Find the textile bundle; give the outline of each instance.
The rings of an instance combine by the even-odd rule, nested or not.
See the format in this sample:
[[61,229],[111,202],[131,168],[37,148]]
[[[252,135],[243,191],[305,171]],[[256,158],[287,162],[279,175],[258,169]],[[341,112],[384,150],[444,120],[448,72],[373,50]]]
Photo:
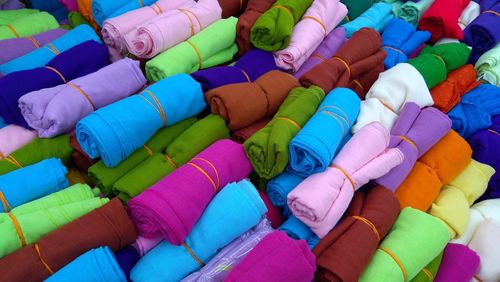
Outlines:
[[500,229],[500,223],[496,220],[488,218],[479,224],[468,246],[481,257],[480,267],[476,275],[482,281],[494,281],[500,279],[500,271],[495,263],[499,260],[500,247],[488,243],[495,239]]
[[413,25],[416,26],[424,13],[428,10],[430,6],[433,2],[433,0],[421,0],[419,1],[407,1],[400,6],[396,13],[398,18],[400,18]]
[[498,55],[500,52],[500,44],[497,44],[497,46],[484,53],[475,64],[475,68],[477,69],[479,78],[485,80],[490,83],[495,85],[500,86],[500,64],[498,60]]
[[108,18],[112,18],[120,15],[129,11],[137,9],[145,5],[150,5],[154,3],[154,0],[143,0],[139,1],[123,0],[116,0],[111,2],[104,0],[93,0],[91,3],[92,11],[92,15],[98,25],[101,26],[104,21]]
[[13,152],[27,144],[37,137],[36,132],[29,130],[19,126],[13,125],[8,125],[0,129],[0,159],[6,158]]
[[250,37],[250,33],[252,28],[254,24],[261,15],[265,12],[274,4],[275,0],[249,0],[245,10],[238,18],[236,29],[236,41],[239,50],[238,55],[243,55],[251,49]]
[[268,182],[266,191],[273,205],[277,207],[283,207],[287,205],[287,197],[288,193],[294,189],[298,184],[305,179],[293,173],[284,172],[279,175]]
[[466,246],[459,244],[448,243],[444,251],[440,267],[434,281],[439,282],[453,281],[462,282],[467,282],[471,280],[479,268],[480,258],[475,252]]
[[293,215],[289,215],[287,219],[279,226],[278,230],[282,231],[291,238],[295,240],[304,240],[307,244],[310,249],[314,248],[320,241],[319,237],[314,234],[309,227]]
[[53,16],[46,12],[39,12],[19,18],[0,26],[0,40],[21,37],[26,37],[54,29],[58,28],[58,24],[56,19]]
[[418,27],[422,30],[427,30],[431,32],[431,42],[435,42],[441,38],[455,38],[461,40],[465,37],[462,30],[458,24],[458,20],[462,13],[462,10],[466,8],[471,1],[467,0],[463,1],[459,0],[448,1],[444,0],[435,0],[423,15],[419,22]]
[[370,28],[375,30],[380,33],[385,27],[390,20],[393,19],[392,10],[392,5],[385,3],[377,3],[372,6],[365,12],[355,19],[341,26],[346,30],[346,38],[350,38],[354,33],[362,28]]
[[496,199],[489,199],[477,203],[472,206],[470,210],[469,217],[465,231],[461,236],[451,241],[453,243],[468,245],[472,239],[479,225],[487,219],[492,219],[496,221],[500,220],[499,214],[500,208],[500,200]]

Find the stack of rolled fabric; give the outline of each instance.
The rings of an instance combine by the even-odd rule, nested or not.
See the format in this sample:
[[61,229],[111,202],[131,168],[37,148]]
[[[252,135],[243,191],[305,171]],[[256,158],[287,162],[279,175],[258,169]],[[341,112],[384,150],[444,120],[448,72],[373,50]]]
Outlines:
[[346,31],[346,35],[349,39],[354,33],[362,28],[370,28],[375,30],[380,33],[382,32],[390,20],[393,19],[392,10],[392,5],[385,3],[376,3],[357,18],[349,22],[342,25],[342,26]]
[[374,4],[379,1],[370,0],[366,1],[346,0],[342,0],[341,2],[346,5],[347,9],[348,9],[348,13],[345,20],[349,22],[355,19],[367,10]]
[[59,27],[57,20],[50,14],[46,12],[40,12],[25,16],[24,16],[7,23],[4,25],[0,25],[0,40],[14,38],[22,37],[26,37],[34,35],[54,29]]
[[238,55],[243,55],[251,49],[250,37],[250,33],[252,28],[254,24],[261,15],[265,12],[274,4],[275,0],[249,0],[246,6],[245,10],[238,18],[238,22],[236,28],[236,42],[239,48]]
[[9,156],[13,152],[19,149],[25,145],[29,143],[37,137],[36,131],[29,130],[19,126],[13,125],[8,125],[0,129],[0,160],[5,158]]
[[477,253],[472,250],[468,247],[460,244],[448,243],[444,251],[439,269],[435,277],[434,281],[439,282],[453,281],[460,282],[467,282],[472,280],[479,267],[480,262],[480,258]]
[[430,6],[433,2],[433,0],[421,0],[419,1],[405,1],[398,9],[396,13],[397,17],[400,18],[413,25],[416,26],[424,13],[428,10]]
[[479,78],[488,82],[488,83],[500,86],[500,64],[498,59],[500,52],[500,43],[493,48],[481,55],[478,61],[476,62],[475,67],[477,70]]
[[343,45],[334,56],[317,65],[300,77],[301,84],[306,87],[313,85],[321,87],[325,93],[329,92],[336,87],[344,87],[351,88],[363,99],[368,90],[378,77],[379,73],[383,71],[384,67],[383,62],[386,56],[385,51],[381,48],[382,44],[380,34],[373,29],[363,28],[352,35],[350,40]]
[[435,0],[421,18],[418,25],[419,29],[423,30],[427,30],[431,32],[431,42],[435,42],[439,39],[444,38],[455,38],[461,40],[465,38],[462,30],[458,23],[458,21],[463,11],[469,4],[471,0],[455,0],[451,1],[445,0]]
[[106,0],[92,0],[91,4],[92,14],[93,18],[100,27],[106,19],[116,17],[121,15],[127,12],[146,6],[150,5],[156,2],[155,0],[143,0],[139,1],[133,0],[116,0],[111,2]]
[[244,11],[247,5],[248,0],[235,1],[229,0],[218,0],[218,2],[222,9],[222,18],[228,18],[232,16],[237,17],[239,16],[242,11]]

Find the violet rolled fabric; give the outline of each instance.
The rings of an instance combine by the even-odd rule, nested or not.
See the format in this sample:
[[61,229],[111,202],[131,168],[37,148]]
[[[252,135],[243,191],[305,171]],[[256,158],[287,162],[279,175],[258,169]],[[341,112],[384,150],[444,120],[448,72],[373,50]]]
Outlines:
[[140,235],[151,238],[161,236],[173,245],[180,245],[189,234],[194,225],[214,196],[228,183],[241,180],[249,175],[252,170],[251,165],[246,156],[242,145],[226,139],[215,142],[186,164],[182,166],[128,202],[131,216]]
[[8,156],[13,152],[27,144],[37,137],[36,131],[29,130],[19,126],[15,125],[7,125],[6,127],[0,128],[0,160]]
[[294,26],[288,47],[274,53],[276,64],[281,68],[295,73],[301,66],[311,55],[324,39],[340,22],[347,14],[347,9],[345,5],[338,0],[315,0],[307,10],[300,21]]
[[451,127],[451,121],[447,115],[433,107],[429,107],[422,109],[415,103],[409,102],[404,105],[399,117],[391,131],[391,138],[389,144],[389,148],[398,148],[404,154],[404,159],[402,163],[394,168],[382,177],[377,179],[376,182],[394,192],[407,177],[414,165],[416,161],[436,143],[447,134]]
[[0,53],[0,64],[3,64],[9,61],[26,54],[56,39],[65,34],[67,30],[60,28],[51,30],[37,34],[33,36],[0,40],[0,50],[3,50]]
[[51,88],[47,88],[31,92],[22,96],[19,100],[19,106],[24,117],[28,124],[37,131],[41,138],[48,138],[56,136],[63,133],[69,133],[78,121],[92,112],[107,105],[124,98],[132,94],[141,89],[146,82],[146,79],[142,73],[138,62],[128,58],[125,58],[107,66],[95,72],[79,78],[72,80],[67,83]]
[[480,258],[477,253],[472,250],[468,247],[460,244],[448,243],[444,250],[443,256],[437,273],[434,280],[436,282],[470,282],[479,267],[480,262]]
[[46,66],[23,71],[14,72],[0,79],[0,114],[7,124],[16,124],[26,128],[30,128],[22,115],[18,105],[18,101],[21,96],[32,91],[56,86],[76,78],[92,73],[105,66],[109,63],[109,55],[106,46],[93,41],[87,41],[72,48],[60,54],[48,62]]
[[468,62],[471,63],[475,63],[481,55],[495,46],[500,40],[500,33],[498,29],[500,25],[500,1],[486,1],[485,3],[481,2],[481,14],[464,29],[464,43],[472,47],[472,50]]
[[315,234],[322,238],[333,228],[347,208],[353,197],[355,191],[370,180],[381,177],[403,161],[403,153],[397,148],[387,149],[390,137],[389,132],[383,125],[376,121],[365,126],[350,139],[334,159],[326,171],[309,176],[288,194],[288,205],[294,215],[310,227]]
[[25,7],[25,6],[26,5],[18,0],[7,0],[0,4],[0,10],[14,10],[21,9]]
[[141,257],[148,253],[148,252],[160,243],[163,239],[159,236],[160,237],[149,238],[142,236],[138,236],[136,240],[132,245],[135,248],[139,255]]

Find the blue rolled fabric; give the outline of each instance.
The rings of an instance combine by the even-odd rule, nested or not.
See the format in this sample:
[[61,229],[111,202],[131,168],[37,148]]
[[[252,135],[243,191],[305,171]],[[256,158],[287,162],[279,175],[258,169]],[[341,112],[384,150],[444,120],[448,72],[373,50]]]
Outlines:
[[102,27],[103,22],[107,19],[116,17],[121,15],[129,11],[135,10],[145,6],[151,5],[158,0],[111,0],[92,0],[92,14],[94,19],[98,25]]
[[298,184],[304,180],[304,178],[292,173],[287,172],[285,171],[268,182],[266,192],[272,204],[277,207],[283,207],[287,205],[287,197],[288,193],[294,189]]
[[492,124],[491,118],[500,114],[500,87],[489,84],[481,84],[462,97],[461,102],[451,110],[448,114],[452,122],[452,128],[463,137],[467,139],[479,130],[490,127]]
[[45,65],[58,54],[86,41],[91,40],[101,43],[103,43],[92,28],[89,25],[83,24],[69,31],[64,35],[45,45],[27,54],[10,61],[4,64],[0,65],[0,73],[5,75],[17,71],[26,70],[38,67],[41,67]]
[[6,125],[3,118],[0,116],[0,129],[6,126]]
[[393,18],[386,26],[382,35],[382,42],[383,48],[386,52],[387,56],[384,61],[385,68],[388,69],[399,63],[404,63],[408,61],[408,56],[424,43],[430,39],[431,35],[430,31],[417,31],[415,26],[399,18]]
[[317,235],[313,233],[309,227],[293,215],[291,215],[278,229],[284,232],[293,239],[298,240],[305,240],[307,243],[310,249],[312,249],[319,243],[320,239]]
[[28,0],[25,2],[27,2],[30,8],[48,12],[49,13],[55,17],[59,22],[63,20],[67,19],[69,11],[61,4],[60,0]]
[[171,125],[200,113],[207,106],[204,97],[200,84],[187,74],[178,74],[162,80],[150,86],[137,95],[134,95],[99,109],[82,119],[76,126],[76,137],[83,150],[92,158],[100,157],[104,164],[108,167],[114,167],[143,145],[162,127]]
[[131,273],[131,280],[136,282],[149,281],[179,281],[191,273],[201,268],[201,263],[206,263],[215,255],[217,251],[225,246],[249,229],[258,224],[267,210],[255,187],[247,180],[243,180],[237,183],[231,183],[227,185],[216,195],[190,233],[183,245],[177,246],[163,241],[139,260]]
[[98,282],[123,282],[127,281],[125,276],[111,250],[108,246],[105,246],[90,250],[81,255],[46,279],[47,282],[57,282],[59,281],[64,282],[68,281],[79,282],[93,281]]
[[125,276],[128,282],[129,280],[130,282],[130,272],[132,268],[133,268],[140,258],[140,254],[138,252],[135,248],[131,246],[127,246],[127,247],[121,250],[114,253],[116,259]]
[[328,94],[320,105],[317,111],[306,124],[292,140],[289,145],[290,158],[287,170],[300,176],[306,177],[315,173],[321,172],[327,169],[334,157],[344,137],[348,135],[351,127],[355,122],[359,112],[361,100],[355,92],[346,88],[336,88]]
[[60,159],[50,158],[29,166],[21,168],[0,176],[0,212],[7,212],[16,207],[29,202],[43,197],[58,191],[69,186],[66,176],[67,170]]
[[377,32],[381,32],[385,27],[390,20],[394,17],[392,13],[393,8],[391,4],[385,3],[376,3],[357,18],[343,25],[346,32],[346,37],[349,38],[353,35],[352,34],[364,27],[375,29]]

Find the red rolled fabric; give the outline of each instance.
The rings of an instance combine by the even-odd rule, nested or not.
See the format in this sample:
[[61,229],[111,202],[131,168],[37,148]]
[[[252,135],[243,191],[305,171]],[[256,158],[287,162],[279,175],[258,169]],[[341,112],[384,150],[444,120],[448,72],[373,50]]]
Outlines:
[[464,36],[462,29],[458,23],[460,17],[463,9],[468,6],[471,0],[435,0],[428,9],[422,16],[417,27],[421,30],[426,30],[431,32],[431,37],[430,42],[435,42],[442,38],[455,38],[461,40],[465,37]]
[[266,207],[267,208],[266,217],[269,221],[274,229],[277,229],[284,222],[281,210],[277,207],[274,206],[271,202],[268,196],[263,192],[259,190],[258,192]]
[[269,121],[270,123],[271,119],[269,118],[265,118],[250,125],[244,128],[240,129],[237,130],[231,133],[232,140],[233,140],[239,143],[243,143],[254,134],[258,131],[266,126]]

